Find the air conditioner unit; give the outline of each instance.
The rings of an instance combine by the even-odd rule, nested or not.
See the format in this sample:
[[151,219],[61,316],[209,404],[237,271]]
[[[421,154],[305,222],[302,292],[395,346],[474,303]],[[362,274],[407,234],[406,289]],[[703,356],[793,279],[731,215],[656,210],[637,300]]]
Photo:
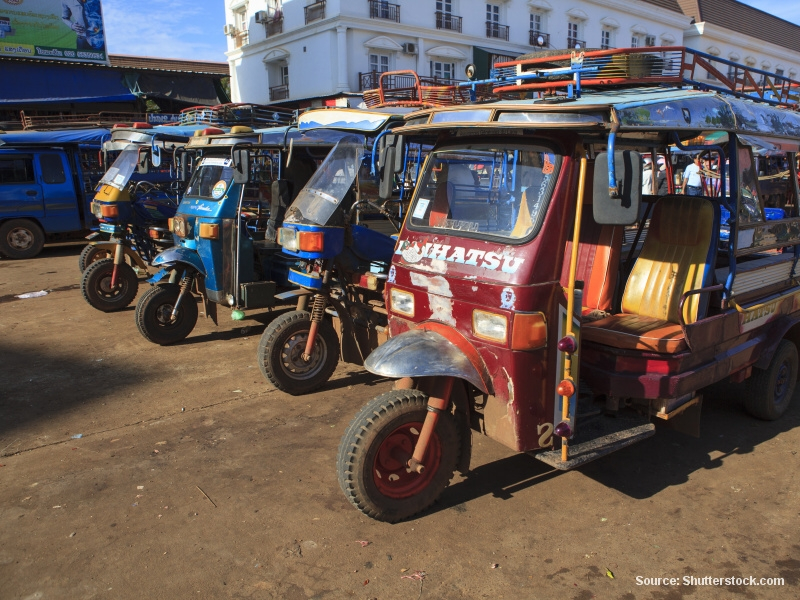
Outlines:
[[255,17],[255,22],[260,24],[267,23],[269,19],[268,13],[269,12],[261,10],[263,11],[259,11],[255,12],[254,19]]
[[410,43],[403,43],[402,47],[403,51],[403,53],[410,54],[417,54],[417,45],[416,43],[412,43],[408,42]]
[[223,31],[225,35],[234,36],[236,35],[237,31],[235,26],[231,24],[226,24],[223,29]]

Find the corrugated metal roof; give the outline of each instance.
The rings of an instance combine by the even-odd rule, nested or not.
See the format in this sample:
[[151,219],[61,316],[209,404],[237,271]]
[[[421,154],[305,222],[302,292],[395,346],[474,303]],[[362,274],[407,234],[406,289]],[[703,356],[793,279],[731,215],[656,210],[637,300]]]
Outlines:
[[191,60],[145,57],[111,54],[109,56],[111,67],[135,69],[155,70],[210,74],[229,76],[229,64],[225,62],[197,61]]

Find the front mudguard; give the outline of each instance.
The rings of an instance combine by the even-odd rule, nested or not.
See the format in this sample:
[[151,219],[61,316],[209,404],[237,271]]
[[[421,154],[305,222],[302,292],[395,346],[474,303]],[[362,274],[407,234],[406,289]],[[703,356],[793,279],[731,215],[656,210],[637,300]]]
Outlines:
[[166,249],[159,254],[152,260],[153,266],[163,269],[170,268],[182,263],[185,264],[204,277],[206,276],[206,270],[200,257],[196,251],[179,246]]
[[[140,256],[129,246],[123,243],[123,251],[126,256],[130,258],[134,265],[145,273],[147,274],[148,266]],[[112,241],[101,241],[97,242],[89,242],[92,246],[109,251],[113,255],[115,254],[118,244]]]
[[462,336],[453,330],[444,326],[435,328],[440,329],[446,328],[450,331],[437,331],[424,325],[391,338],[372,352],[366,359],[364,366],[370,373],[390,378],[451,377],[467,381],[486,394],[492,394],[492,387],[487,368],[472,345]]

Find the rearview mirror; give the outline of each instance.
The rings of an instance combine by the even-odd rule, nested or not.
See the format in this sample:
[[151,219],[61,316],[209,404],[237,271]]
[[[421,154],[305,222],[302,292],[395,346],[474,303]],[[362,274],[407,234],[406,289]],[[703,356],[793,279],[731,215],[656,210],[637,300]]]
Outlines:
[[137,172],[140,174],[147,174],[149,170],[149,155],[145,152],[140,152],[138,156]]
[[603,152],[598,154],[595,162],[593,184],[593,218],[598,224],[617,225],[630,225],[637,221],[641,204],[642,190],[641,185],[643,169],[642,157],[638,152],[626,150],[614,152],[613,163],[609,163],[609,153]]
[[248,184],[250,172],[250,157],[248,149],[234,149],[232,153],[233,163],[233,179],[235,183],[242,184]]

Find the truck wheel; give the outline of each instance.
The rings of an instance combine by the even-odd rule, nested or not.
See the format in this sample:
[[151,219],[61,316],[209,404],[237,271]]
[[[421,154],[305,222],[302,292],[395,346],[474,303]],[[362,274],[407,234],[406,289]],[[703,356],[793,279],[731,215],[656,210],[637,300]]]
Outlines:
[[337,458],[338,482],[348,500],[366,515],[381,521],[394,522],[410,517],[432,505],[449,483],[457,466],[461,448],[460,433],[455,416],[449,412],[441,413],[422,462],[426,467],[422,473],[410,472],[406,465],[418,440],[427,411],[428,396],[422,392],[413,390],[392,390],[377,397],[365,406],[350,424],[340,443]]
[[25,219],[16,219],[7,221],[0,226],[0,253],[12,259],[25,259],[34,257],[40,253],[44,244],[44,234],[40,227],[32,221]]
[[166,283],[153,287],[143,294],[137,304],[135,314],[136,325],[140,332],[147,340],[160,345],[169,345],[185,339],[193,329],[198,319],[198,310],[196,300],[192,294],[187,294],[181,302],[175,321],[170,317],[180,292],[180,286],[173,283]]
[[263,333],[258,348],[258,361],[263,375],[275,388],[293,395],[298,395],[310,392],[327,382],[337,366],[339,357],[339,344],[338,337],[329,320],[325,318],[319,325],[311,358],[308,362],[302,358],[308,338],[311,321],[310,313],[303,311],[293,311],[284,314],[273,320]]
[[107,249],[99,248],[94,244],[88,244],[81,252],[78,260],[80,272],[83,273],[92,263],[105,258],[113,258],[113,253]]
[[111,284],[114,268],[114,258],[105,258],[92,263],[84,272],[81,282],[81,289],[84,299],[93,307],[104,312],[113,312],[127,307],[134,299],[138,291],[138,277],[134,270],[126,263],[119,264],[117,274],[116,285],[112,288]]
[[745,408],[754,417],[765,420],[776,420],[786,411],[791,401],[796,385],[798,370],[798,352],[796,346],[791,342],[784,339],[779,344],[767,370],[755,369],[746,386]]

